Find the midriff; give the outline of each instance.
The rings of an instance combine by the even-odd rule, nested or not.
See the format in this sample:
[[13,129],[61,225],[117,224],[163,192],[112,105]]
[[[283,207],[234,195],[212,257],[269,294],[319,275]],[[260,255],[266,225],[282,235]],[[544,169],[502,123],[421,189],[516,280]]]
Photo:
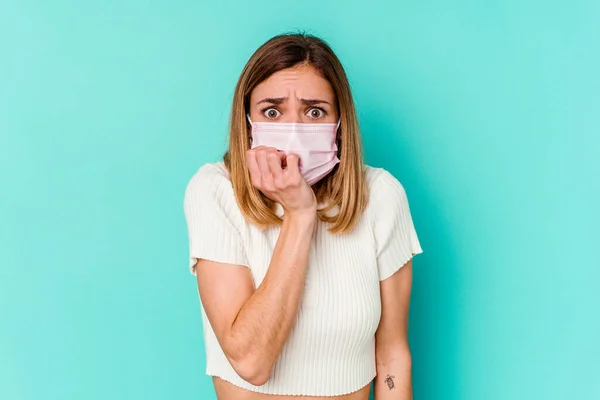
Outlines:
[[213,381],[218,400],[367,400],[369,395],[370,384],[357,391],[349,394],[338,396],[303,396],[273,395],[254,392],[240,388],[217,377],[213,377]]

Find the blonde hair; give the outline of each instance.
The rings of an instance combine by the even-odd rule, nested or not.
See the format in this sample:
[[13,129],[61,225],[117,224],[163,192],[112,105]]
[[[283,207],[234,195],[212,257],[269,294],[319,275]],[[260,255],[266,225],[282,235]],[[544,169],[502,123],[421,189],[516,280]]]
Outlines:
[[[318,203],[328,205],[318,211],[318,219],[329,224],[330,233],[348,233],[353,229],[365,208],[368,200],[368,193],[364,174],[362,145],[355,108],[348,80],[342,65],[328,44],[315,36],[304,34],[287,34],[274,37],[261,46],[250,58],[240,76],[235,89],[230,120],[229,148],[224,157],[225,164],[229,171],[237,202],[243,214],[248,221],[260,227],[266,227],[279,224],[283,221],[273,210],[275,203],[252,185],[249,171],[246,164],[246,153],[250,146],[249,134],[250,127],[245,115],[249,112],[249,101],[250,95],[255,87],[276,72],[302,64],[310,65],[325,79],[330,83],[336,96],[341,123],[338,135],[338,155],[340,162],[326,177],[313,186]],[[336,215],[331,215],[330,211],[338,206]]]

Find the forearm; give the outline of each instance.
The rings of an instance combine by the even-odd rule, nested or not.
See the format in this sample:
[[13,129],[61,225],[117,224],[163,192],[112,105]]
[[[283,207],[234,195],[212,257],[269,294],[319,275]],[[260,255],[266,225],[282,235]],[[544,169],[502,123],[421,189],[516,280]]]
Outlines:
[[242,307],[231,327],[228,337],[234,354],[240,359],[260,371],[260,375],[268,374],[288,337],[296,317],[303,292],[311,242],[317,218],[285,218],[276,243],[268,271],[260,285]]
[[410,351],[406,345],[401,349],[392,350],[387,352],[387,354],[382,354],[377,357],[377,374],[374,385],[375,391],[375,400],[412,400],[412,364]]

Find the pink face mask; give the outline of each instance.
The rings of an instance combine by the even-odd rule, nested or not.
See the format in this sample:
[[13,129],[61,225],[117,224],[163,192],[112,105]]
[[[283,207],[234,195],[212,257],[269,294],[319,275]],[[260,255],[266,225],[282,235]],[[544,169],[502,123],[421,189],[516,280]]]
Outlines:
[[337,131],[341,122],[335,123],[291,123],[269,122],[252,122],[248,114],[247,118],[252,126],[252,140],[251,148],[262,146],[273,147],[287,154],[297,154],[300,159],[300,172],[309,185],[313,185],[328,174],[340,161],[337,155],[338,148],[336,143]]

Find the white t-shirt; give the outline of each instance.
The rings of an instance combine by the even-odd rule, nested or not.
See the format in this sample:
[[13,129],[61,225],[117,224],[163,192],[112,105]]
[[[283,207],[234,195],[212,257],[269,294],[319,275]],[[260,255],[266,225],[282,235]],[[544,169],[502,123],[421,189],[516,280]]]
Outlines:
[[[422,250],[414,227],[405,190],[398,180],[386,170],[365,165],[370,199],[366,210],[351,233],[342,235],[329,233],[325,223],[318,220],[310,251],[305,289],[295,324],[274,366],[269,380],[263,386],[254,386],[238,376],[221,349],[203,308],[202,313],[207,364],[206,373],[248,390],[275,395],[334,396],[353,393],[368,384],[376,375],[375,360],[375,334],[381,315],[380,281],[389,277]],[[228,172],[223,162],[204,164],[191,179],[185,192],[184,207],[188,227],[190,252],[190,270],[194,276],[197,259],[247,266],[250,270],[256,287],[260,285],[267,271],[280,229],[278,225],[262,230],[246,221],[237,205]],[[277,213],[283,214],[280,206]]]

